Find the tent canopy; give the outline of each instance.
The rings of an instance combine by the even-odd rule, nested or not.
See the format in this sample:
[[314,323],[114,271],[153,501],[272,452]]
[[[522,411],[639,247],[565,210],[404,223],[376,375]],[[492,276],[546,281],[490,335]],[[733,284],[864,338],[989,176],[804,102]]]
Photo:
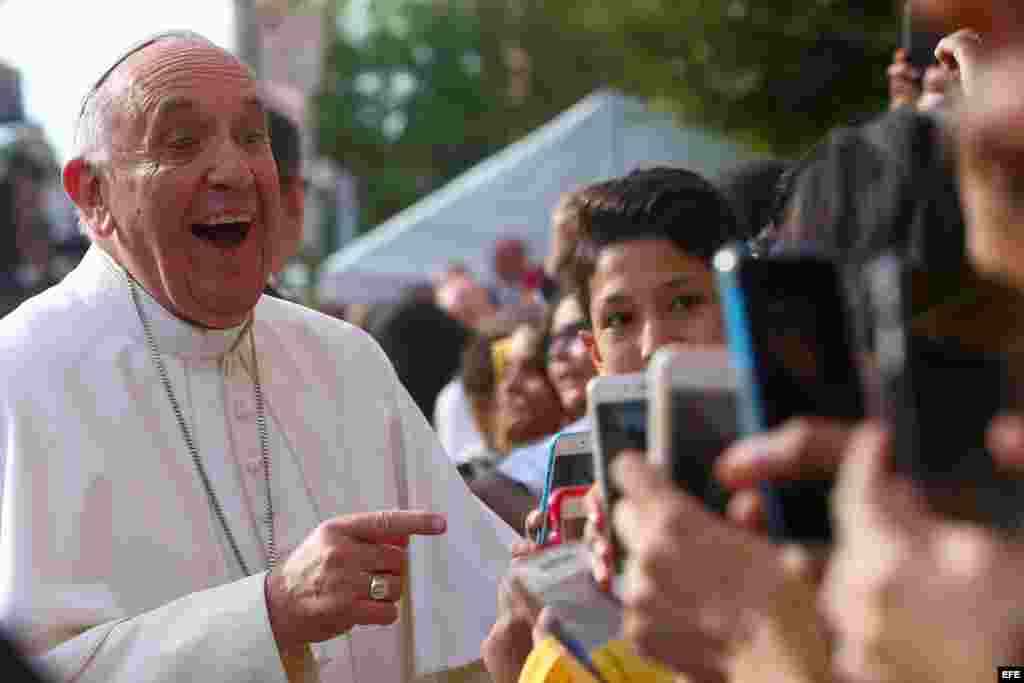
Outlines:
[[486,282],[491,280],[490,258],[495,240],[512,235],[524,239],[535,262],[544,258],[550,238],[550,214],[560,194],[580,186],[625,174],[638,167],[662,164],[688,167],[710,177],[752,155],[749,151],[704,130],[679,127],[668,115],[650,111],[641,101],[612,91],[598,91],[519,141],[482,162],[332,255],[322,267],[318,294],[322,301],[346,303],[382,301],[396,296],[404,286],[425,281],[453,262],[462,262]]

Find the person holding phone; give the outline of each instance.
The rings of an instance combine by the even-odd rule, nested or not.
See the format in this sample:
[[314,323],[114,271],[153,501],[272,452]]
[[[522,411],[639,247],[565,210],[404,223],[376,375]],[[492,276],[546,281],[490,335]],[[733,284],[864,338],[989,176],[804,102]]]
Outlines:
[[[835,512],[842,542],[830,564],[821,601],[837,634],[836,668],[850,679],[884,681],[926,680],[937,681],[985,680],[998,666],[1019,662],[1024,654],[1020,576],[1024,565],[1024,547],[1018,534],[1003,534],[979,524],[950,520],[934,512],[916,487],[895,471],[891,433],[872,423],[859,430],[850,447],[843,452]],[[1024,240],[1021,236],[1020,188],[1016,181],[1024,152],[1019,130],[1024,119],[1024,101],[1018,85],[1024,72],[1024,54],[1019,9],[995,23],[992,16],[1017,7],[1011,3],[930,2],[986,31],[987,54],[976,70],[959,118],[957,134],[960,185],[967,218],[968,257],[979,271],[1024,290]],[[1003,471],[1019,473],[1024,460],[1024,422],[1019,415],[998,417],[988,427],[986,446]],[[913,657],[910,652],[938,652],[941,656]]]
[[[578,190],[580,230],[573,280],[588,329],[578,332],[599,374],[610,375],[642,371],[658,349],[670,344],[693,345],[722,345],[724,331],[710,264],[714,252],[743,234],[726,200],[710,183],[693,172],[672,168],[653,168],[634,172],[627,176]],[[522,641],[531,639],[532,622],[527,619],[528,610],[508,608],[483,645],[484,660],[497,681],[514,680],[519,675],[506,653],[510,650],[523,651]],[[606,559],[594,568],[599,579],[608,582],[610,544],[601,537],[593,542],[598,556]]]
[[[771,625],[766,631],[784,635],[775,665],[791,667],[791,678],[816,680],[829,675],[825,630],[813,598],[823,563],[803,551],[780,548],[759,532],[765,521],[757,488],[762,481],[780,482],[831,473],[849,437],[848,426],[801,416],[772,431],[740,441],[725,452],[715,465],[719,479],[735,491],[727,512],[732,524],[714,516],[690,498],[665,486],[653,468],[636,456],[624,459],[616,468],[627,495],[615,521],[630,550],[632,573],[627,569],[628,633],[641,650],[678,668],[723,675],[722,655],[725,642],[750,632],[750,622]],[[941,151],[935,122],[919,114],[900,110],[864,128],[839,130],[802,162],[792,198],[778,220],[778,248],[799,241],[835,257],[853,271],[884,249],[898,249],[931,264],[960,264],[963,260],[963,226],[951,171]],[[695,555],[708,570],[693,569],[681,581],[679,566],[691,567]],[[688,635],[707,646],[682,649],[677,642]],[[709,627],[702,609],[718,614]],[[793,597],[788,603],[773,600],[782,594]],[[699,548],[692,546],[693,538],[703,539]],[[792,611],[786,605],[803,605]]]

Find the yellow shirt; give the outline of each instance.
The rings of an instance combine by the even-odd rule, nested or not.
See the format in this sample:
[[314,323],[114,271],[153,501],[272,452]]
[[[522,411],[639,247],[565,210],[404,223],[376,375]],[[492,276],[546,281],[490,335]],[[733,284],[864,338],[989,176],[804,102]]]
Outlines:
[[[624,640],[612,640],[590,654],[594,666],[604,683],[673,683],[677,676],[658,665],[635,654]],[[536,645],[527,659],[519,678],[519,683],[600,683],[599,679],[594,676],[552,636],[545,639]]]

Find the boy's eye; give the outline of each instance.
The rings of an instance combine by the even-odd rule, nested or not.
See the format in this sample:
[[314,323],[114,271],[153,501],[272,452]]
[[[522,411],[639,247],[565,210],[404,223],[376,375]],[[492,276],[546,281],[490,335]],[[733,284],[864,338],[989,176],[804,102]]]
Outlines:
[[705,296],[698,294],[688,294],[676,296],[672,299],[671,306],[671,310],[676,311],[687,311],[703,304],[706,300]]
[[197,138],[189,135],[181,135],[170,138],[167,146],[174,150],[185,150],[193,146],[197,143]]
[[627,324],[629,319],[628,314],[621,312],[611,312],[604,317],[604,327],[609,328],[616,328],[621,327]]
[[267,140],[268,136],[266,132],[262,130],[255,130],[245,134],[244,139],[247,144],[259,144]]

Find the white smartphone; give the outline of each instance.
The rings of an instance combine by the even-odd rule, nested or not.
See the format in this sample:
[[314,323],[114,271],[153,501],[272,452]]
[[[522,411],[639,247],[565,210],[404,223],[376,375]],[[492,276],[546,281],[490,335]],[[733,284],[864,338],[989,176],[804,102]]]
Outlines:
[[[548,542],[549,533],[555,529],[550,520],[548,512],[553,498],[557,498],[560,491],[571,487],[588,486],[594,482],[593,458],[593,445],[590,431],[582,431],[559,434],[552,445],[545,485],[541,501],[541,508],[543,515],[543,524],[536,541],[542,545]],[[566,501],[560,508],[561,514],[560,518],[573,526],[580,526],[585,515],[579,500]],[[563,534],[559,534],[559,543],[568,540]]]
[[712,468],[715,460],[739,435],[736,374],[726,347],[706,347],[702,348],[671,346],[657,352],[648,369],[650,394],[649,432],[651,436],[650,460],[661,467],[677,486],[703,501],[709,508],[722,513],[728,501],[728,491],[716,481]]
[[625,449],[647,450],[647,380],[645,372],[621,375],[595,377],[588,385],[588,410],[590,415],[594,439],[594,469],[595,479],[601,492],[616,558],[616,569],[621,572],[624,555],[624,551],[610,523],[610,512],[621,496],[621,490],[610,481],[610,467],[615,458]]

